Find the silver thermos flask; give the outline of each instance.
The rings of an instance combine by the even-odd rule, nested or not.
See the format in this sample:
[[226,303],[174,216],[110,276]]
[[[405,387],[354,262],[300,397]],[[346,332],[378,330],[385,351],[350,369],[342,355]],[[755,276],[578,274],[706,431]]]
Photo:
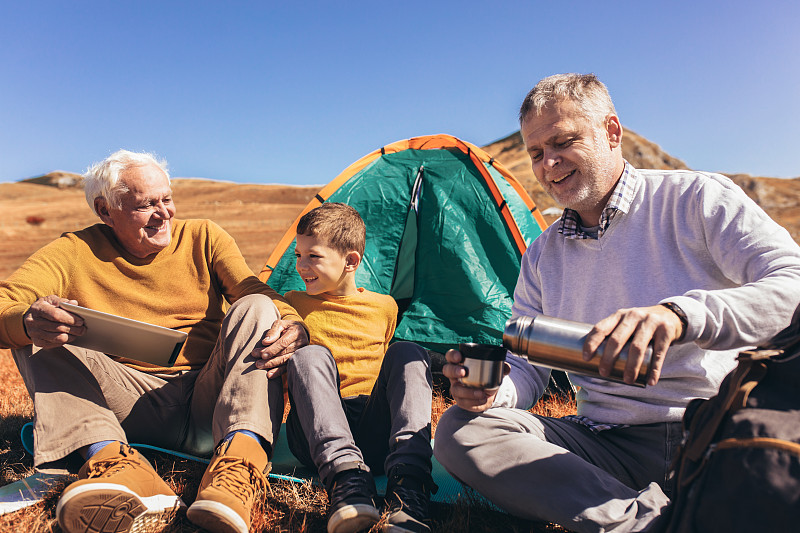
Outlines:
[[[605,346],[605,340],[598,349],[597,355],[589,361],[583,360],[582,355],[583,344],[593,325],[540,315],[535,317],[521,316],[507,321],[504,329],[503,340],[504,347],[515,354],[526,356],[531,363],[546,367],[623,383],[623,376],[628,354],[629,343],[624,346],[612,369],[610,377],[602,377],[599,373],[599,360]],[[648,346],[643,363],[633,385],[645,388],[652,355],[652,346]]]

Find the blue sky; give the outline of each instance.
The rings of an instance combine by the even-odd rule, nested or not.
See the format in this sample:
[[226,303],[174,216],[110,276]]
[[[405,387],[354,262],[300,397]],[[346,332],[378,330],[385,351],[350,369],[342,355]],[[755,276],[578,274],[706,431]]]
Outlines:
[[173,175],[257,183],[324,184],[365,153],[402,138],[445,132],[482,146],[517,130],[516,113],[521,99],[540,78],[557,72],[594,72],[608,85],[623,125],[650,139],[695,169],[784,177],[800,177],[800,5],[795,0],[749,1],[504,1],[306,2],[36,1],[0,1],[0,181],[14,181],[58,169],[79,172],[119,148],[153,151],[168,160]]

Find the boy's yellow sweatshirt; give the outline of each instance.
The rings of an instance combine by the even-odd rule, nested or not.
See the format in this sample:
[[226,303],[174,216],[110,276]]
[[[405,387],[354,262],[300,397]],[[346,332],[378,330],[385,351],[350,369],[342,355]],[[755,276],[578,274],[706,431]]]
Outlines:
[[356,294],[348,296],[310,295],[303,291],[290,291],[285,294],[286,299],[299,313],[309,330],[311,344],[325,346],[331,352],[338,367],[341,383],[340,391],[343,397],[370,393],[378,376],[382,361],[395,330],[398,309],[393,297],[358,288]]

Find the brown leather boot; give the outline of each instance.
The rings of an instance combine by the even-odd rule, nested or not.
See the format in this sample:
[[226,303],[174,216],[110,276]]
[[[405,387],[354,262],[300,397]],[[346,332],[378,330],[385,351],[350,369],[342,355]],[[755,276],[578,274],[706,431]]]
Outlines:
[[134,449],[120,442],[113,442],[104,447],[84,464],[78,473],[79,479],[64,490],[56,508],[56,516],[61,529],[67,533],[114,533],[150,531],[172,522],[179,510],[185,510],[186,505],[157,474],[149,462]]
[[233,437],[219,445],[201,481],[196,500],[187,510],[187,518],[193,523],[213,533],[248,533],[251,520],[251,510],[256,497],[263,498],[268,486],[266,476],[271,466],[266,453],[258,441],[247,435],[236,432]]

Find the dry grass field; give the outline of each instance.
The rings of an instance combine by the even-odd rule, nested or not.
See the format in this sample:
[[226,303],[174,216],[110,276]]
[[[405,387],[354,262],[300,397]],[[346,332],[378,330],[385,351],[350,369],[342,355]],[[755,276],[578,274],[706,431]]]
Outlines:
[[[246,185],[195,180],[177,179],[172,182],[179,218],[209,218],[217,222],[235,238],[250,267],[258,274],[271,250],[318,188],[271,185]],[[96,222],[79,189],[21,182],[0,184],[0,279],[5,279],[34,251],[64,232],[81,228]],[[20,446],[19,431],[33,416],[32,404],[8,350],[0,350],[0,487],[31,473],[32,460]],[[288,482],[273,482],[263,508],[254,517],[254,531],[316,532],[325,530],[326,495],[319,487]],[[456,532],[516,531],[521,532],[564,531],[555,526],[517,520],[487,507],[477,499],[465,498],[449,505],[434,505],[432,518],[435,531]],[[774,218],[788,229],[797,240],[800,235],[800,189],[796,181],[733,175],[734,180]],[[514,134],[485,147],[516,175],[531,193],[541,210],[551,206],[553,202],[545,196],[532,174],[518,134]],[[32,507],[0,517],[0,532],[35,531],[60,531],[53,519],[58,493],[56,489],[42,502]],[[152,458],[159,471],[188,503],[192,501],[202,473],[202,465],[156,454]],[[655,145],[631,132],[626,132],[625,156],[637,167],[686,168],[682,162],[664,153]],[[574,403],[551,401],[536,407],[539,412],[559,416],[574,411]],[[169,532],[193,532],[198,530],[184,519],[169,528]],[[434,412],[434,421],[448,404],[438,396]]]

